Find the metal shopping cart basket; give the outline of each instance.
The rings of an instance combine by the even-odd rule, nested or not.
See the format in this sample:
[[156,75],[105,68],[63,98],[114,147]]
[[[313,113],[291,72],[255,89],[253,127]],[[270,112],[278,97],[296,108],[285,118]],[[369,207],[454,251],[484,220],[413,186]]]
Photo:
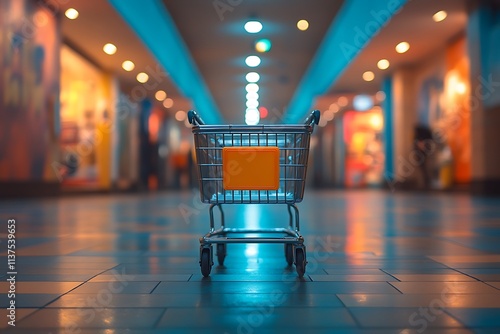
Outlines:
[[[201,201],[209,204],[210,230],[206,235],[200,238],[200,265],[203,276],[209,276],[213,263],[213,253],[212,244],[216,245],[217,256],[219,265],[223,265],[227,250],[227,243],[284,243],[285,257],[288,265],[295,264],[299,278],[304,275],[307,261],[304,240],[299,231],[299,210],[295,204],[303,199],[310,141],[310,137],[315,125],[319,123],[320,111],[314,110],[302,125],[259,125],[255,126],[237,125],[205,125],[200,116],[194,111],[188,111],[189,121],[193,126],[194,139],[199,177]],[[255,204],[253,203],[287,204],[290,224],[287,228],[247,229],[225,227],[223,204]],[[216,230],[214,220],[214,207],[220,209],[221,227]]]

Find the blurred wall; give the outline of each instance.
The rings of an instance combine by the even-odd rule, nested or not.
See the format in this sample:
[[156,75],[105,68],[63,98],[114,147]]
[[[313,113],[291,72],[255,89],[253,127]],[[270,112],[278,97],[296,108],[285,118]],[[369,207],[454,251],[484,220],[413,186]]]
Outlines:
[[473,192],[480,194],[500,194],[500,156],[498,152],[498,144],[500,140],[500,48],[499,40],[500,34],[500,4],[489,1],[479,1],[479,5],[470,8],[469,20],[467,29],[468,39],[468,50],[470,57],[470,90],[469,97],[471,109],[472,177]]
[[25,0],[1,0],[0,5],[0,176],[0,193],[15,193],[21,191],[25,185],[29,185],[30,191],[34,191],[38,188],[50,187],[52,189],[58,185],[56,173],[51,169],[51,163],[57,159],[58,155],[57,139],[59,134],[59,61],[60,35],[60,21],[58,15],[43,5],[43,1]]

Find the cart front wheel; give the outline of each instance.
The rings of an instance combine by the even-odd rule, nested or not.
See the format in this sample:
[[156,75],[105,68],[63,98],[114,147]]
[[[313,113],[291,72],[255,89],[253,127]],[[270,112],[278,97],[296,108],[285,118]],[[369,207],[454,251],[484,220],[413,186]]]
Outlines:
[[293,245],[288,243],[284,245],[285,255],[286,261],[289,266],[291,266],[293,263]]
[[204,277],[208,277],[210,275],[211,269],[211,268],[213,264],[211,260],[211,249],[209,248],[204,248],[203,250],[202,248],[200,263],[201,268],[201,272]]
[[295,251],[295,260],[296,270],[299,277],[300,278],[304,277],[306,264],[305,255],[305,250],[302,248],[296,248]]
[[217,256],[218,262],[220,266],[223,266],[227,251],[227,245],[222,243],[218,243],[220,244],[217,244]]

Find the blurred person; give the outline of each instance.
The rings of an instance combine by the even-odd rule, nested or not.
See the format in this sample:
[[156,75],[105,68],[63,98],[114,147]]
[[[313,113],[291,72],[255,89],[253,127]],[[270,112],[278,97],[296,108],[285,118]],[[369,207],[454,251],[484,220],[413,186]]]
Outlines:
[[432,130],[428,126],[421,124],[415,125],[414,134],[414,149],[418,154],[419,160],[418,167],[420,171],[421,176],[423,180],[423,189],[430,189],[432,182],[432,173],[433,165],[432,161],[433,153],[435,146]]

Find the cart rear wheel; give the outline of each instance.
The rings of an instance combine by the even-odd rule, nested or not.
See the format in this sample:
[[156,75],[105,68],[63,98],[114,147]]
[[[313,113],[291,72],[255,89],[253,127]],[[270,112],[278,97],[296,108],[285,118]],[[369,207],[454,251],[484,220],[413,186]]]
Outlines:
[[305,255],[305,250],[302,248],[296,248],[295,251],[295,260],[296,270],[299,277],[300,278],[304,277],[306,264]]
[[222,243],[218,243],[220,244],[217,244],[217,256],[218,262],[220,266],[223,266],[227,251],[227,245]]
[[213,265],[211,258],[211,248],[204,248],[203,250],[202,248],[200,263],[201,268],[201,272],[204,277],[208,277],[210,274],[212,265]]
[[291,266],[293,263],[293,245],[288,243],[284,245],[285,255],[286,261],[289,266]]

